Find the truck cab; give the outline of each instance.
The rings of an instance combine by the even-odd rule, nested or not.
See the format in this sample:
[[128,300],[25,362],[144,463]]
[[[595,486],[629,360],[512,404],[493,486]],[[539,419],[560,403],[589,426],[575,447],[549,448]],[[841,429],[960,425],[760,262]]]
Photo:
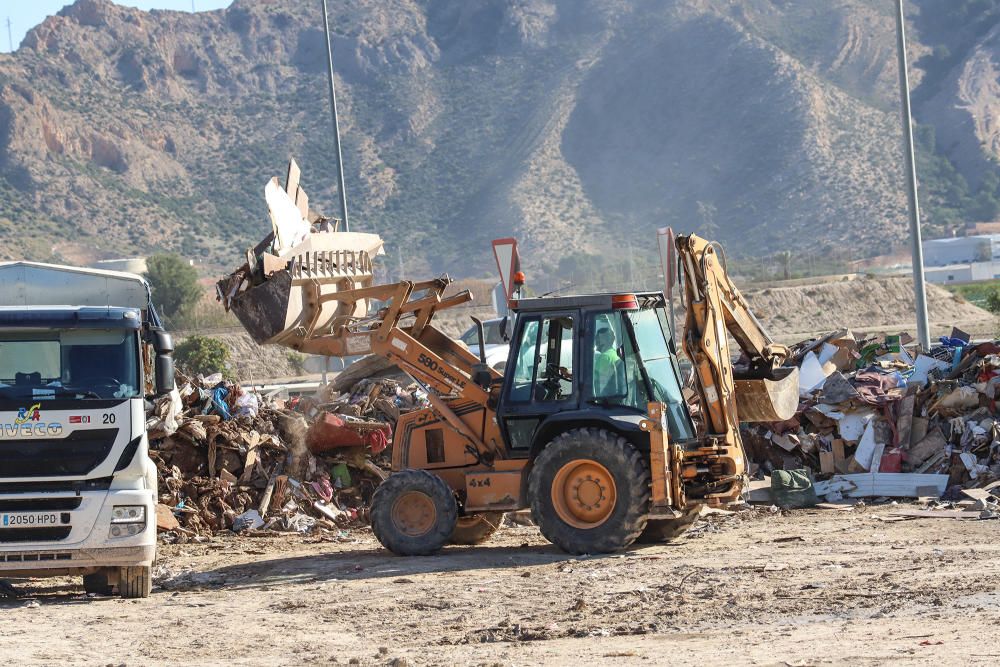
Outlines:
[[145,281],[136,275],[20,262],[0,264],[0,577],[82,575],[87,592],[109,593],[116,589],[124,597],[148,597],[156,542],[156,469],[148,456],[145,398],[173,389],[172,347],[170,337],[161,330]]

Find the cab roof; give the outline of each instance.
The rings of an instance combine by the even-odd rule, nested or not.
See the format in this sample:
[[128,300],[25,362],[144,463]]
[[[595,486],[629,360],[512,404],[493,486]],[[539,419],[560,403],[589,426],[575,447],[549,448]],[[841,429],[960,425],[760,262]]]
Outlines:
[[635,297],[640,304],[647,300],[652,299],[660,301],[664,300],[662,292],[616,292],[600,294],[540,297],[516,299],[512,306],[513,310],[524,313],[535,312],[556,312],[562,310],[576,310],[580,309],[595,310],[612,310],[615,301],[624,296]]

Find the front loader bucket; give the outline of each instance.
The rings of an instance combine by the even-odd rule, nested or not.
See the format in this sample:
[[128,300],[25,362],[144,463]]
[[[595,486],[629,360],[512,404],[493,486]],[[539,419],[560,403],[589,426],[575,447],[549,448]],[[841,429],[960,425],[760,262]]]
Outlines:
[[797,410],[799,401],[799,369],[792,367],[783,367],[776,369],[771,378],[741,378],[736,375],[734,385],[737,401],[738,418],[742,422],[778,422],[787,420],[793,417]]
[[290,318],[288,310],[292,284],[291,276],[288,271],[280,271],[269,280],[259,285],[251,287],[240,293],[233,298],[230,305],[232,311],[257,344],[264,344],[285,331],[287,320],[296,321],[300,319],[295,313]]

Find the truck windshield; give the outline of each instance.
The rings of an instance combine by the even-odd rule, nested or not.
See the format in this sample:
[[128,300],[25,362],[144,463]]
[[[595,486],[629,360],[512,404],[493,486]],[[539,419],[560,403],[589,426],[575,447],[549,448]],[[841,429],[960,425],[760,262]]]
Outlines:
[[628,312],[628,317],[632,325],[642,362],[647,372],[653,391],[653,400],[666,404],[671,437],[675,439],[687,439],[693,437],[693,430],[682,394],[674,358],[668,345],[670,338],[669,329],[663,307],[657,307]]
[[131,331],[111,330],[68,330],[59,332],[0,332],[0,398],[19,399],[27,397],[76,397],[94,399],[129,398],[139,395],[140,388],[137,334]]

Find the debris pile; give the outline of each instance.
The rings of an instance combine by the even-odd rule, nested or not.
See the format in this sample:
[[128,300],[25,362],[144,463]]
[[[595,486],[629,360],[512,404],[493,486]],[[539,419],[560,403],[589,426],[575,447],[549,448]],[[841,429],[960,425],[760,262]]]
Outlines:
[[376,487],[388,474],[392,429],[399,415],[426,404],[426,394],[417,386],[406,387],[392,378],[363,378],[341,394],[329,388],[318,397],[295,398],[286,402],[252,393],[218,375],[181,380],[181,388],[156,403],[147,421],[151,456],[157,465],[159,486],[158,526],[168,540],[185,541],[225,531],[269,530],[307,532],[317,529],[337,530],[366,524],[371,497]]
[[807,469],[815,479],[815,493],[832,503],[846,497],[923,497],[960,499],[963,489],[982,488],[1000,477],[1000,421],[996,402],[1000,395],[1000,345],[992,342],[973,344],[967,335],[956,329],[925,354],[913,351],[909,335],[857,337],[845,329],[792,347],[792,362],[800,368],[800,404],[793,418],[780,423],[743,425],[742,432],[753,472],[768,474],[776,470]]

